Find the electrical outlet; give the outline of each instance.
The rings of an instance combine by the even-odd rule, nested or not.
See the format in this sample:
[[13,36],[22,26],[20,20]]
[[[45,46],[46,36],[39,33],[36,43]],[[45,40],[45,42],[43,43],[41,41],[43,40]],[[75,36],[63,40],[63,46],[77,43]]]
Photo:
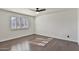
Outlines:
[[67,34],[67,38],[70,38],[69,34],[68,36]]

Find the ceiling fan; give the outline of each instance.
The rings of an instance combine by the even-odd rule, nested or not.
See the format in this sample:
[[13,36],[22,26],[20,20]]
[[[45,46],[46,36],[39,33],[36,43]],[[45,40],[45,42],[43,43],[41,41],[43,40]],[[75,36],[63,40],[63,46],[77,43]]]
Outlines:
[[44,9],[36,8],[36,12],[41,12],[47,10],[43,8]]
[[44,8],[35,8],[35,10],[31,9],[31,10],[36,12],[38,15],[39,12],[46,11],[46,9]]

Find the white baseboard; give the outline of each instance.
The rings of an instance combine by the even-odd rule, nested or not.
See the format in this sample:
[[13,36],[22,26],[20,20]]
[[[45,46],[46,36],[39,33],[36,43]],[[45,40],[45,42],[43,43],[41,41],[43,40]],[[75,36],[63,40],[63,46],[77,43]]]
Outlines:
[[14,39],[26,36],[33,35],[31,34],[26,34],[28,35],[23,35],[15,37],[8,38],[1,40],[0,41],[1,42],[2,42]]
[[47,36],[48,37],[57,38],[63,40],[74,42],[78,43],[78,41],[74,40],[66,39],[61,37],[55,36],[51,36],[40,34],[36,34],[38,35]]
[[[58,39],[70,41],[78,43],[79,46],[79,42],[74,40],[70,40],[63,38],[55,36],[49,36],[41,34],[37,34],[37,35],[48,36],[46,37],[58,38]],[[18,36],[16,37],[8,38],[1,40],[0,41],[1,42],[14,39],[19,38],[24,36],[28,36],[33,34],[28,34],[26,35]]]

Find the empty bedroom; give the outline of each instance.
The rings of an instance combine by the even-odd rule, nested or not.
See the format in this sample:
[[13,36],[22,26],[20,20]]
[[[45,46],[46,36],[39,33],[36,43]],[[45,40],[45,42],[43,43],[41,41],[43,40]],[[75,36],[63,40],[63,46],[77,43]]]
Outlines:
[[0,51],[79,51],[79,36],[78,38],[79,32],[79,9],[77,8],[0,8]]

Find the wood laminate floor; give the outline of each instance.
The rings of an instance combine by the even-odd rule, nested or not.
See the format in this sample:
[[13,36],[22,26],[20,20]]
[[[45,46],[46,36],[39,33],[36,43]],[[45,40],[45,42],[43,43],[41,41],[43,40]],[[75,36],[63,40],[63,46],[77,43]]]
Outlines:
[[[31,42],[30,41],[35,39],[36,38],[42,38],[46,39],[50,37],[40,36],[42,35],[37,35],[33,34],[35,35],[30,35],[28,36],[15,39],[3,42],[0,42],[0,51],[79,51],[79,45],[78,47],[77,43],[63,40],[54,38],[46,45],[44,46],[39,46],[31,43],[27,43],[27,42]],[[18,50],[16,49],[18,46]]]

